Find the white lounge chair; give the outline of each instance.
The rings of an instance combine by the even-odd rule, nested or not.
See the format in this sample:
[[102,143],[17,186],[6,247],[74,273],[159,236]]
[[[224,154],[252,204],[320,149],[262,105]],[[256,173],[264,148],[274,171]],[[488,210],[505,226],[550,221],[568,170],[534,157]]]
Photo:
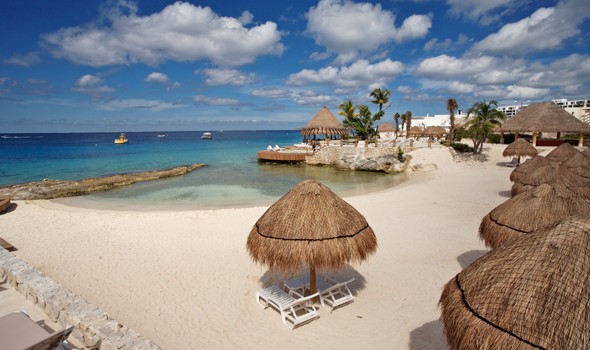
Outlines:
[[506,164],[507,167],[516,167],[520,165],[519,163],[519,159],[515,157],[511,161]]
[[314,319],[319,318],[319,313],[311,300],[312,299],[318,296],[318,293],[298,299],[287,293],[277,286],[273,285],[256,293],[256,300],[259,304],[261,300],[265,302],[266,307],[271,306],[280,312],[283,323],[288,326],[293,330],[296,326],[313,321]]
[[326,281],[318,278],[317,284],[317,288],[320,292],[319,293],[320,299],[322,306],[328,305],[331,309],[331,312],[336,308],[347,304],[353,302],[355,298],[347,285],[355,280],[353,278],[347,281],[338,283],[339,282],[329,279]]

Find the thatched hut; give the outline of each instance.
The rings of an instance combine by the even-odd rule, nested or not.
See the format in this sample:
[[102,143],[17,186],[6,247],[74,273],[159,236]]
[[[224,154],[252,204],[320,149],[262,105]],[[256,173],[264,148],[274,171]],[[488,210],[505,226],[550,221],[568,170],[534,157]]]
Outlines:
[[495,249],[503,244],[521,236],[555,224],[571,216],[578,215],[587,215],[590,211],[590,203],[581,198],[562,184],[551,185],[543,184],[509,199],[494,209],[484,217],[479,227],[479,236],[486,246]]
[[546,102],[542,103],[534,103],[529,105],[501,125],[502,132],[515,132],[518,139],[519,133],[525,132],[532,133],[533,137],[532,144],[536,145],[537,134],[541,132],[546,132],[557,133],[559,138],[559,133],[573,133],[580,134],[579,145],[583,145],[583,134],[590,134],[590,125],[586,124],[552,102]]
[[379,124],[378,131],[379,133],[386,132],[395,132],[395,129],[393,125],[387,122],[385,122],[380,125]]
[[424,135],[434,137],[441,137],[447,133],[447,132],[443,127],[439,126],[428,126],[423,132]]
[[576,154],[580,153],[576,148],[571,145],[567,143],[564,143],[554,149],[545,156],[545,158],[552,162],[560,163],[565,161]]
[[328,187],[314,180],[304,180],[293,188],[273,205],[261,216],[252,229],[247,240],[247,249],[254,261],[268,266],[272,269],[294,274],[304,267],[310,267],[310,290],[315,294],[316,286],[316,269],[334,270],[343,268],[346,263],[359,263],[377,250],[377,240],[373,231],[363,216],[354,208],[331,191]]
[[525,191],[542,184],[547,184],[562,183],[572,191],[585,198],[590,199],[590,181],[586,178],[580,176],[561,164],[549,163],[549,165],[541,166],[534,171],[519,179],[519,181],[514,183],[512,187],[511,193],[513,197]]
[[304,139],[311,140],[313,135],[314,140],[317,135],[322,135],[327,139],[336,139],[349,134],[349,130],[347,128],[343,127],[339,120],[332,114],[328,108],[324,106],[307,124],[305,127],[301,128],[300,132],[304,137]]
[[510,156],[518,156],[518,162],[520,165],[520,157],[525,156],[531,157],[536,157],[538,153],[537,149],[530,143],[522,138],[517,139],[506,147],[503,152],[503,156],[507,157]]
[[408,138],[409,137],[413,136],[415,137],[419,136],[424,135],[424,130],[417,126],[413,126],[408,130],[406,134]]
[[458,274],[445,285],[439,303],[445,336],[452,349],[590,349],[590,268],[590,218],[586,217],[572,217],[554,226],[519,238],[499,249],[495,249],[482,257]]
[[562,163],[564,166],[576,174],[585,178],[590,179],[590,157],[586,156],[580,152],[579,153],[571,157]]

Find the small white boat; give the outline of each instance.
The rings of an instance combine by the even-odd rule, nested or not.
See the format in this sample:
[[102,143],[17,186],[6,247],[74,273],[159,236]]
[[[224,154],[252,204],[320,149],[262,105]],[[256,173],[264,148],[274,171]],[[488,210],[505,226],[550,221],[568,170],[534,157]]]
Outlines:
[[165,134],[158,134],[157,137],[160,138],[166,137],[169,135]]
[[201,137],[201,139],[212,139],[212,134],[209,132],[204,132]]

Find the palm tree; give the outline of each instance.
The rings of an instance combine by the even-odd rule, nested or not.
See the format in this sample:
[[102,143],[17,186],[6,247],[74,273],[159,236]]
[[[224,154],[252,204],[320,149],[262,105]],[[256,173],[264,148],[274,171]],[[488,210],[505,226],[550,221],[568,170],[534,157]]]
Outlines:
[[451,144],[454,140],[455,119],[454,113],[457,108],[458,110],[458,105],[455,99],[450,97],[447,101],[447,110],[449,111],[450,115],[450,125],[449,140]]
[[340,112],[339,110],[338,113],[339,115],[343,116],[344,119],[350,118],[354,118],[358,115],[356,114],[355,113],[355,106],[351,100],[349,100],[339,105]]
[[407,111],[405,114],[406,118],[406,134],[407,136],[407,132],[410,130],[412,123],[412,113],[411,111]]
[[[396,137],[398,136],[399,130],[399,122],[401,117],[399,113],[395,113],[394,118],[395,125],[395,129]],[[403,129],[403,124],[402,127]]]
[[473,116],[467,121],[465,131],[468,137],[472,139],[474,146],[474,155],[482,152],[483,144],[493,132],[495,128],[501,124],[506,118],[504,113],[496,109],[497,105],[497,101],[491,100],[488,104],[484,101],[474,103],[472,107],[467,112],[467,117]]
[[[373,98],[372,103],[379,105],[379,110],[380,112],[384,110],[383,107],[385,105],[389,102],[389,98],[391,95],[391,91],[387,89],[382,90],[379,88],[375,88],[369,95]],[[384,108],[387,108],[391,105],[388,105]]]
[[[404,131],[404,126],[408,125],[407,124],[407,116],[405,113],[401,115],[402,127],[402,132]],[[407,128],[405,129],[406,131],[407,129]]]

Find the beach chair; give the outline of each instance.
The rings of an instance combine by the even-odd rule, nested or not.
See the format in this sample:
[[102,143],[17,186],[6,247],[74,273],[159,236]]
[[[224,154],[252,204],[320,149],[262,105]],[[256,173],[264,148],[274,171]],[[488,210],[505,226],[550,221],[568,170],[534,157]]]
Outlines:
[[273,151],[273,147],[270,145],[267,146],[267,151]]
[[281,151],[284,149],[278,146],[280,145],[274,145],[276,146],[272,149],[275,151]]
[[515,157],[511,161],[506,164],[507,167],[515,167],[519,166],[519,159]]
[[256,294],[256,299],[257,303],[264,301],[266,307],[271,306],[280,312],[283,323],[291,328],[291,330],[298,326],[312,321],[315,319],[319,318],[319,313],[313,304],[312,299],[318,296],[318,293],[308,296],[300,298],[296,298],[275,285],[274,285],[259,291]]
[[321,279],[318,279],[317,284],[317,288],[319,291],[320,301],[323,307],[327,305],[331,308],[331,312],[336,308],[353,302],[355,298],[347,285],[355,280],[353,278],[349,280],[344,282],[338,282],[334,280],[330,279],[325,280]]
[[4,316],[0,317],[0,347],[4,350],[20,350],[24,349],[33,350],[45,350],[54,349],[60,346],[70,334],[73,330],[73,326],[51,333],[48,332],[42,327],[30,318],[25,312],[20,311],[10,313]]

